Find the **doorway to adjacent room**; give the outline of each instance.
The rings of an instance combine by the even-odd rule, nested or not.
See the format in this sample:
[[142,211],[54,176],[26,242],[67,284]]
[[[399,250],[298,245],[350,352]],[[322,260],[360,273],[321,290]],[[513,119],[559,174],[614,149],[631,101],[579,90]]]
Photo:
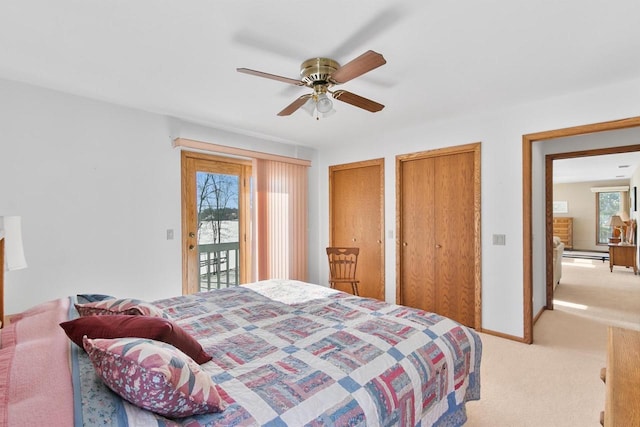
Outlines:
[[[534,143],[542,143],[560,138],[633,128],[640,128],[640,117],[631,118],[592,124],[523,135],[523,274],[523,293],[524,335],[522,341],[526,343],[532,343],[534,318],[538,313],[533,313],[533,270],[534,262],[533,239],[533,185],[534,179],[533,168],[534,160],[533,149]],[[546,265],[550,266],[552,262],[552,188],[552,163],[554,158],[562,158],[560,153],[556,156],[547,156],[545,170],[545,204],[543,208],[539,206],[534,209],[543,209],[546,225],[545,239],[546,251]],[[604,150],[609,153],[636,151],[640,149],[640,146],[620,146],[622,147],[593,149],[570,153],[563,153],[565,157],[573,157],[605,154]],[[547,296],[553,298],[553,290],[549,291],[549,287],[553,287],[552,273],[549,268],[547,272]]]

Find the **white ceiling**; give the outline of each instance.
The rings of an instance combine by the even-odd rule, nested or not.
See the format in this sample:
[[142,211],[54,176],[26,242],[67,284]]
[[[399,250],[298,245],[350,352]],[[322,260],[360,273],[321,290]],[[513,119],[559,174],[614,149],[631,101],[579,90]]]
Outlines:
[[569,183],[593,181],[604,181],[629,180],[640,164],[640,152],[625,153],[585,157],[566,159],[557,159],[553,161],[553,183]]
[[[518,0],[398,1],[326,0],[322,2],[302,0],[257,1],[227,0],[5,0],[0,3],[0,78],[20,81],[273,140],[318,147],[326,143],[366,141],[369,135],[455,115],[473,113],[640,77],[640,0]],[[307,89],[235,72],[239,66],[298,79],[300,62],[313,56],[329,56],[343,64],[370,49],[384,54],[387,64],[340,87],[386,105],[380,113],[370,113],[336,101],[336,115],[316,121],[301,110],[286,118],[275,115]]]

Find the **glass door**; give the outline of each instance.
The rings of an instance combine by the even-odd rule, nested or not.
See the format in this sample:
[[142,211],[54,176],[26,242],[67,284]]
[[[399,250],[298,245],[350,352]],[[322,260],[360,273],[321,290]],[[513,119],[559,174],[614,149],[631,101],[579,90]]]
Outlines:
[[238,285],[247,282],[250,256],[245,256],[249,246],[249,183],[251,167],[248,161],[228,159],[183,151],[182,158],[183,239],[183,293],[187,294]]

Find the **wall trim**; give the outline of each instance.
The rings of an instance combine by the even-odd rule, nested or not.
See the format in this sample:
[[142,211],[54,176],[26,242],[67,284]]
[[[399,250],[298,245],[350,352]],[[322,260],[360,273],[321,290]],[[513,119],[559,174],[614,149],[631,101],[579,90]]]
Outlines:
[[216,144],[184,138],[176,138],[172,141],[172,145],[175,149],[179,147],[200,150],[213,153],[224,154],[254,159],[262,159],[300,165],[308,167],[312,165],[310,160],[295,158],[256,151]]
[[485,334],[495,336],[501,338],[507,339],[525,344],[527,344],[522,337],[520,337],[495,331],[486,329],[482,329],[482,330],[478,332],[481,332]]

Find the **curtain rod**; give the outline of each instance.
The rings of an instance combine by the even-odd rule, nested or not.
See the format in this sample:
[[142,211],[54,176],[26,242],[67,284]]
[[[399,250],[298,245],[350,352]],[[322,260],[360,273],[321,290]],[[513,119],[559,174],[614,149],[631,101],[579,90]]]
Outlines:
[[606,187],[591,187],[591,191],[595,193],[596,192],[628,192],[629,190],[629,186],[610,186]]
[[310,167],[312,162],[309,160],[277,155],[239,148],[215,144],[183,138],[175,138],[172,143],[173,147],[181,147],[201,150],[216,153],[220,153],[246,157],[251,158],[268,160],[294,164]]

